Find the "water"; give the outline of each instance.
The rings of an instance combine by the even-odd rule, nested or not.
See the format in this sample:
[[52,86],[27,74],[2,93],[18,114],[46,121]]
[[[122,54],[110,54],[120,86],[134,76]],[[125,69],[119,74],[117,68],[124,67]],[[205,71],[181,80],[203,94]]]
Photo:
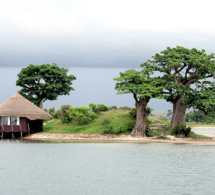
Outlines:
[[83,194],[100,194],[104,195],[109,194],[123,195],[156,194],[214,194],[215,190],[215,144],[182,144],[160,143],[81,143],[57,143],[21,141],[13,140],[15,141],[4,140],[0,142],[0,151],[1,155],[0,164],[0,194],[6,195],[45,194],[72,194],[76,195]]

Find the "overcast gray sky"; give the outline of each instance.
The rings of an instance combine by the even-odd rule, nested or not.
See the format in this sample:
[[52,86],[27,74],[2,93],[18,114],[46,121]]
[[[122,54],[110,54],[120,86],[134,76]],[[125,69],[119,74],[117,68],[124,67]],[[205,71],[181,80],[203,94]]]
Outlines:
[[[133,103],[132,96],[128,102],[127,96],[115,96],[113,78],[119,74],[117,72],[132,68],[138,69],[141,63],[151,58],[152,55],[163,50],[168,46],[173,47],[178,45],[190,48],[205,49],[207,53],[213,53],[215,42],[215,27],[214,22],[215,14],[214,10],[215,4],[213,0],[182,0],[178,1],[166,0],[77,0],[0,0],[0,62],[1,84],[0,98],[1,102],[14,94],[16,75],[22,68],[32,64],[56,63],[60,66],[69,68],[70,72],[78,77],[74,84],[76,91],[71,93],[70,102],[64,102],[63,97],[54,102],[46,103],[48,107],[49,104],[58,105],[66,103],[77,105],[86,105],[90,102],[129,106]],[[13,74],[13,79],[3,82]],[[111,88],[111,92],[107,90]],[[86,98],[86,90],[88,95]]]

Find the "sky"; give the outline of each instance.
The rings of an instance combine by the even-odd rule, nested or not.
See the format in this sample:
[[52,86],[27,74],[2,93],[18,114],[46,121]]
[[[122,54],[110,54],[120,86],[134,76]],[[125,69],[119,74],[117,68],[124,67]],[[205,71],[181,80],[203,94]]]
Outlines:
[[[19,88],[15,86],[16,76],[22,68],[32,64],[49,64],[56,63],[61,67],[65,67],[69,69],[69,73],[73,74],[78,78],[74,83],[75,92],[71,92],[70,96],[59,97],[57,101],[45,102],[46,107],[59,106],[63,104],[70,104],[75,106],[88,105],[90,102],[95,103],[104,103],[108,105],[127,106],[134,106],[134,101],[130,95],[116,95],[113,78],[118,76],[119,72],[129,69],[139,69],[139,65],[152,57],[152,56],[169,47],[183,46],[189,48],[205,49],[208,54],[214,53],[215,37],[214,13],[215,2],[211,0],[197,1],[199,0],[182,0],[178,1],[164,0],[84,0],[0,0],[0,72],[1,76],[0,81],[0,103],[4,101],[14,94]],[[162,100],[153,100],[149,102],[153,109],[159,111],[164,111],[171,109],[171,105]]]

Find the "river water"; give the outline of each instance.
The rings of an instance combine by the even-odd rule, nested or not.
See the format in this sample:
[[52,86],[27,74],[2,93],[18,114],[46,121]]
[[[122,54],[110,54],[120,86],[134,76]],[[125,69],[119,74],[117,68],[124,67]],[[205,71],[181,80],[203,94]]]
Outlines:
[[88,194],[92,195],[99,194],[129,195],[156,194],[180,194],[184,195],[195,194],[215,194],[215,144],[183,144],[161,143],[71,143],[62,143],[39,141],[9,140],[0,140],[0,194],[9,195],[56,194],[72,194],[76,195],[83,194]]

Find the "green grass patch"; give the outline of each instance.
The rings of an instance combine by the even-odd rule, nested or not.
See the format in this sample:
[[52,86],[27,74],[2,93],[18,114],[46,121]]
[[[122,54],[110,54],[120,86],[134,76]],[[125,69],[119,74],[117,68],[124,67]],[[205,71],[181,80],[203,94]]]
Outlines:
[[192,122],[188,122],[187,121],[186,126],[195,127],[211,127],[215,128],[215,124],[211,124],[201,123]]
[[66,133],[73,134],[77,133],[94,134],[118,134],[122,133],[126,134],[130,134],[133,128],[135,123],[135,119],[132,119],[129,115],[129,110],[118,109],[116,110],[112,110],[99,114],[98,118],[93,121],[89,124],[83,125],[76,125],[72,123],[67,124],[63,124],[59,121],[61,120],[54,119],[54,120],[49,122],[44,125],[44,133]]
[[188,137],[192,138],[203,139],[210,139],[210,137],[204,135],[200,135],[195,133],[191,131],[188,136]]

